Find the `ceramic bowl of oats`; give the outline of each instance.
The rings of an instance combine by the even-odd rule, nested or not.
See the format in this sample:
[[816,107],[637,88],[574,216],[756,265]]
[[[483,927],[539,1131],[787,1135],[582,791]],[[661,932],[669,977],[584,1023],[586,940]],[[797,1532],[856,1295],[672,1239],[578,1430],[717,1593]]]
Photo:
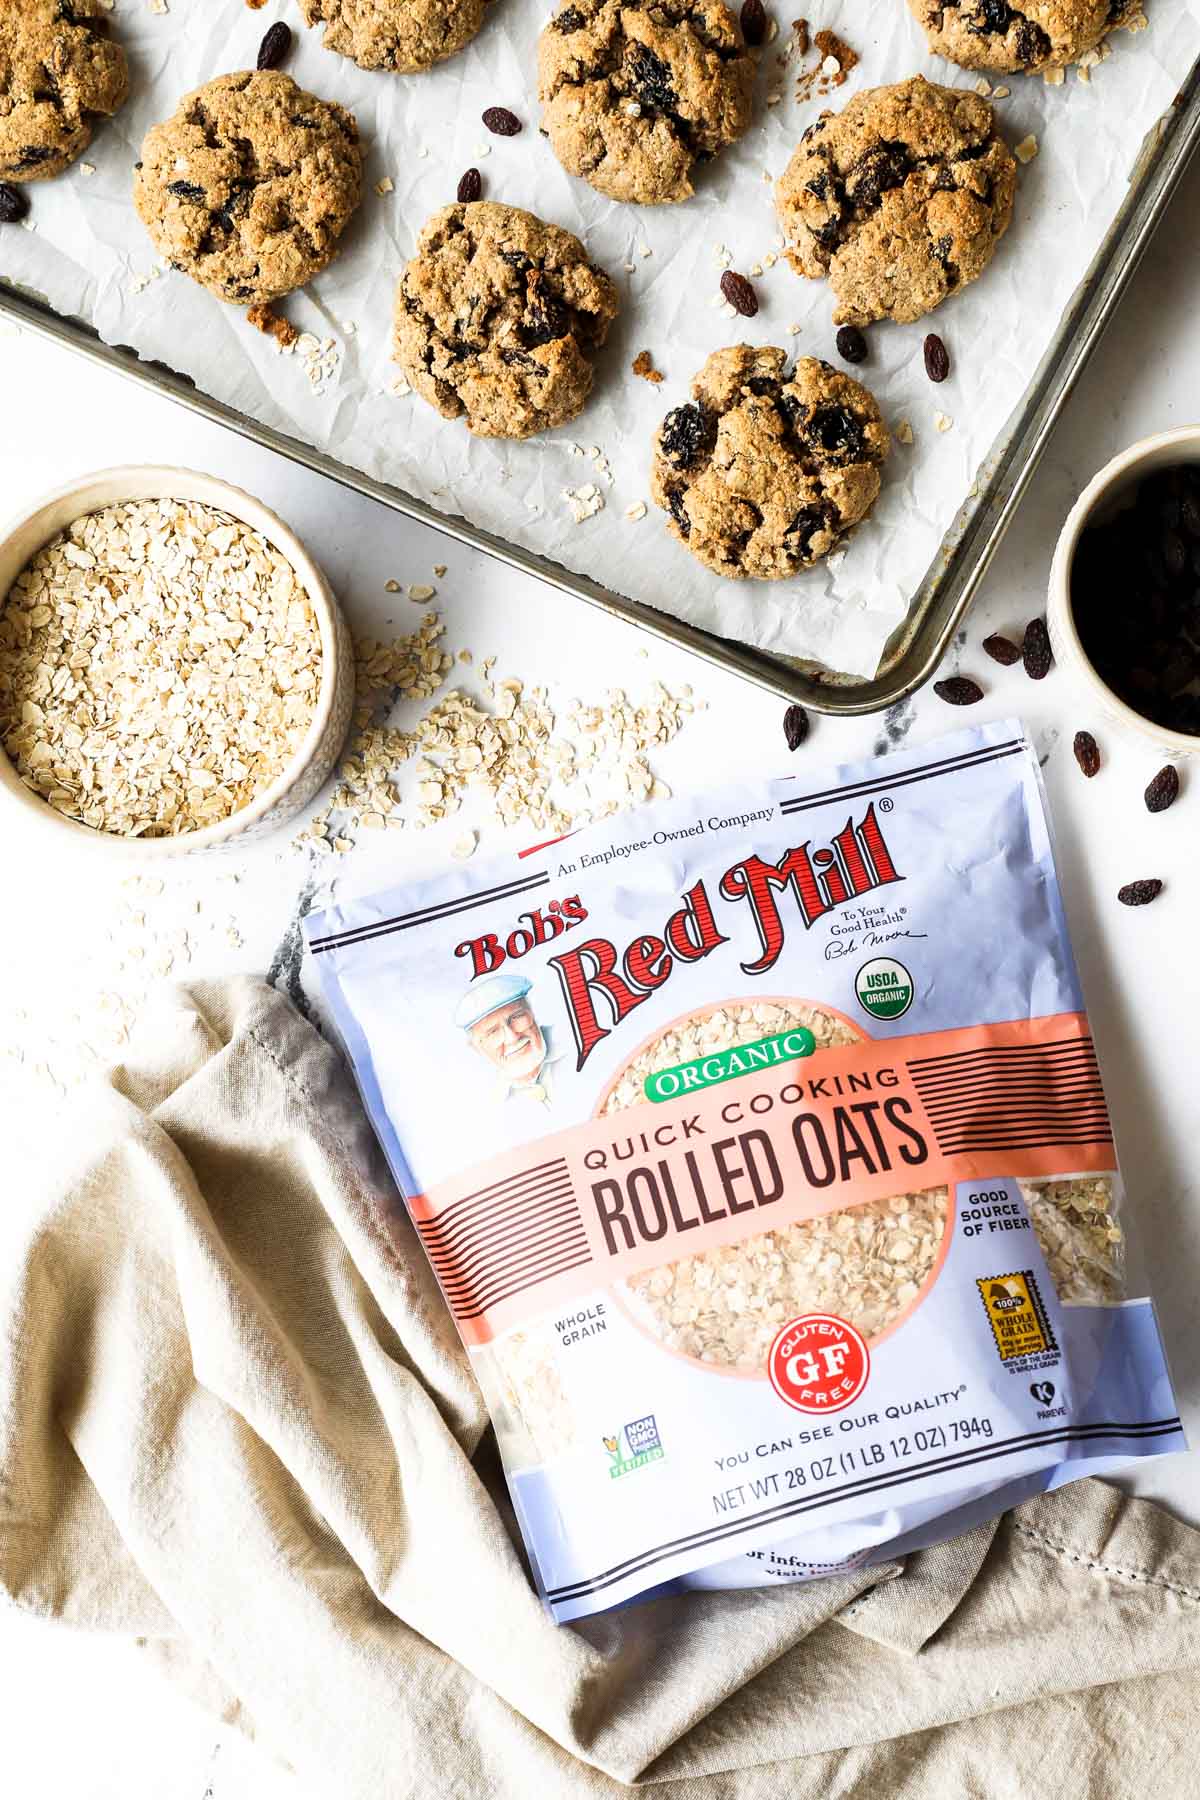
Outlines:
[[170,467],[140,466],[104,470],[47,495],[0,531],[0,802],[59,839],[157,857],[195,852],[263,835],[311,803],[337,762],[349,727],[353,698],[353,652],[340,608],[321,571],[283,521],[254,497],[215,477]]

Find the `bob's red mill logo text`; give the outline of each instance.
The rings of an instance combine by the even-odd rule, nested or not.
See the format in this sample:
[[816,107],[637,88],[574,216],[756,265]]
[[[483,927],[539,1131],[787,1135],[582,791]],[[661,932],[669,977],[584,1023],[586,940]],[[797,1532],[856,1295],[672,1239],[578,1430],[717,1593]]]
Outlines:
[[[807,929],[828,912],[850,900],[903,879],[893,863],[872,803],[857,824],[851,818],[827,847],[814,849],[809,842],[790,850],[775,864],[755,855],[731,865],[718,880],[719,898],[748,907],[758,936],[758,955],[739,965],[747,977],[767,974],[781,955],[786,935],[784,904],[789,896]],[[658,935],[638,935],[621,951],[607,938],[595,937],[547,958],[561,985],[578,1052],[577,1069],[581,1069],[596,1046],[640,1004],[668,980],[677,963],[697,963],[731,938],[720,930],[704,879],[686,892]],[[589,913],[577,895],[518,915],[518,923],[504,940],[492,932],[457,945],[455,956],[472,958],[472,979],[553,941],[585,921]]]

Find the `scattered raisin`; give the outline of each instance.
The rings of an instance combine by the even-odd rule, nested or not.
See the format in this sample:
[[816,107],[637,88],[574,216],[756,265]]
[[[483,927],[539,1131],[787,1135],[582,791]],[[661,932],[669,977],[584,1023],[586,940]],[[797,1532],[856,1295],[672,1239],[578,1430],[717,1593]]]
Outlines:
[[720,277],[720,289],[726,300],[742,317],[754,317],[760,309],[754,288],[745,277],[734,271],[726,269]]
[[480,199],[482,191],[482,181],[480,171],[473,167],[465,171],[458,184],[457,191],[457,199],[459,203],[473,203]]
[[259,47],[256,66],[259,71],[275,70],[279,68],[290,52],[292,41],[292,31],[284,21],[280,20],[271,25],[265,34]]
[[1164,887],[1162,880],[1153,878],[1134,881],[1119,888],[1117,897],[1120,903],[1129,906],[1138,906],[1148,904],[1158,897]]
[[1098,773],[1101,762],[1099,748],[1093,735],[1087,731],[1079,731],[1074,736],[1073,747],[1075,758],[1080,769],[1084,776],[1090,779]]
[[482,122],[491,133],[505,137],[517,135],[522,129],[522,122],[509,110],[503,107],[490,107],[482,112]]
[[924,339],[924,360],[927,376],[931,382],[942,383],[950,374],[950,357],[943,340],[936,333],[930,333]]
[[983,640],[982,648],[993,660],[1005,666],[1011,666],[1021,660],[1021,649],[1007,638],[995,632]]
[[840,328],[836,335],[836,345],[839,355],[850,364],[860,364],[867,359],[868,351],[867,341],[861,329],[851,324]]
[[761,0],[743,0],[740,12],[740,19],[744,40],[748,46],[757,47],[763,43],[767,29],[767,16]]
[[975,704],[984,697],[982,688],[971,678],[963,676],[955,676],[934,683],[934,691],[942,699],[951,705],[962,706]]
[[10,184],[0,182],[0,224],[8,224],[20,222],[29,212],[29,202],[27,196],[19,189]]
[[1022,657],[1026,674],[1033,680],[1041,680],[1049,673],[1053,660],[1051,645],[1045,618],[1039,617],[1029,622],[1024,635]]
[[1172,805],[1178,796],[1180,789],[1179,773],[1175,765],[1167,764],[1161,768],[1148,785],[1144,794],[1146,807],[1152,814],[1164,811]]
[[784,735],[788,750],[794,752],[805,742],[809,734],[810,726],[809,717],[804,708],[798,704],[792,704],[785,711],[783,721]]

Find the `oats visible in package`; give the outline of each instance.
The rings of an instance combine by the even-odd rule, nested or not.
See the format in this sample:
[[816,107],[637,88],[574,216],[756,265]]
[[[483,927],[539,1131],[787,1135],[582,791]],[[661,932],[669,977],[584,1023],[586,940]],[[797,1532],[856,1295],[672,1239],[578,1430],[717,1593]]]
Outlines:
[[960,733],[926,749],[647,809],[509,857],[335,906],[306,922],[308,940],[367,1105],[488,1403],[537,1584],[556,1620],[582,1617],[667,1586],[729,1588],[814,1578],[938,1541],[1039,1491],[1185,1445],[1151,1301],[1127,1295],[1118,1169],[1109,1116],[1057,886],[1036,758],[1019,725],[1001,723]]

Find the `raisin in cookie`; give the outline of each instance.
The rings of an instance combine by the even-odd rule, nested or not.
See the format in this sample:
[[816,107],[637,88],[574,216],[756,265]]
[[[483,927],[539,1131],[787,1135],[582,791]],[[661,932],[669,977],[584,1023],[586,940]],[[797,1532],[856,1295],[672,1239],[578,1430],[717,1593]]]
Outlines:
[[694,401],[670,411],[656,436],[651,482],[653,499],[669,514],[671,529],[701,562],[723,577],[773,580],[787,577],[827,556],[871,507],[880,489],[880,468],[890,450],[890,438],[872,395],[860,384],[823,361],[802,357],[789,375],[785,350],[737,345],[711,354],[691,386]]
[[95,119],[114,114],[128,96],[128,71],[123,49],[108,37],[108,20],[98,0],[0,0],[0,180],[23,183],[56,176],[89,145]]
[[982,273],[1011,218],[1016,182],[1016,161],[995,127],[992,107],[976,93],[934,86],[918,76],[898,85],[863,91],[838,114],[826,113],[805,132],[776,190],[776,205],[789,244],[788,259],[801,276],[829,279],[836,299],[834,323],[862,325],[885,317],[904,324],[918,319]]
[[421,72],[456,54],[476,36],[483,22],[486,0],[301,0],[301,10],[307,25],[325,24],[324,47],[349,58],[364,69],[410,73]]
[[1066,66],[1097,47],[1109,32],[1129,23],[1142,9],[1142,0],[1022,0],[1015,6],[1004,0],[908,0],[911,8],[926,33],[930,49],[965,68],[1007,73]]
[[395,305],[394,356],[413,388],[446,418],[463,417],[469,429],[479,436],[523,438],[576,417],[593,384],[592,353],[602,344],[619,307],[616,290],[608,276],[590,264],[585,248],[575,236],[520,209],[488,201],[446,206],[428,220],[398,284]]
[[681,201],[692,195],[691,168],[741,136],[749,125],[754,66],[735,16],[718,0],[568,0],[552,17],[539,38],[539,92],[543,107],[543,128],[562,166],[613,199],[650,204]]
[[136,208],[157,248],[175,266],[231,304],[267,303],[303,284],[334,259],[341,233],[360,200],[363,158],[356,121],[347,110],[305,92],[280,72],[240,72],[219,77],[184,97],[174,117],[147,133],[133,186]]

